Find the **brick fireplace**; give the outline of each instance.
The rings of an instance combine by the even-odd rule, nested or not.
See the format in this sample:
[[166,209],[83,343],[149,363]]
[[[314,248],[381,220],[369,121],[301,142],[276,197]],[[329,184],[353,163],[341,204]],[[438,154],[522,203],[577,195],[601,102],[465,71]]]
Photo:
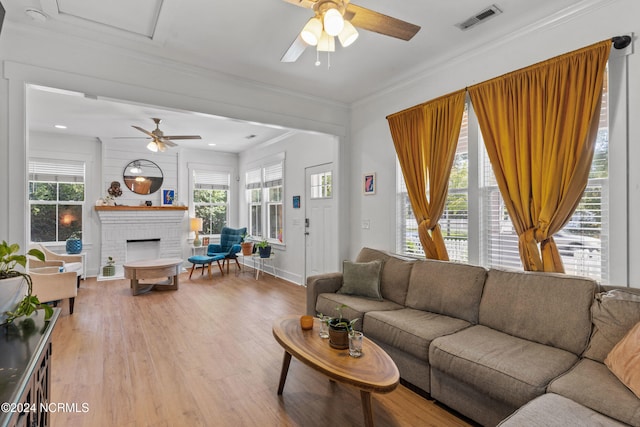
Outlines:
[[[112,256],[119,267],[128,260],[128,243],[131,249],[130,242],[154,242],[157,246],[150,254],[150,258],[182,258],[182,244],[187,240],[188,226],[185,220],[187,207],[159,207],[95,206],[101,223],[101,265],[105,265],[108,256]],[[140,259],[140,253],[129,254],[136,259]]]

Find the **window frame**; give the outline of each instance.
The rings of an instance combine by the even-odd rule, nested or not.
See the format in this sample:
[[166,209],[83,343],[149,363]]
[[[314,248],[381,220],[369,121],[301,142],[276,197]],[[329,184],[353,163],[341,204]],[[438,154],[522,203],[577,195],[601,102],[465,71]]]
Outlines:
[[[266,239],[271,245],[285,245],[285,215],[286,211],[284,202],[285,198],[285,157],[283,152],[279,154],[250,165],[245,172],[245,195],[247,206],[247,233],[255,239]],[[275,233],[272,233],[273,218],[271,214],[274,209],[276,213],[276,226]],[[279,198],[273,199],[272,194],[274,189],[278,189]],[[259,223],[259,230],[256,234],[255,218]],[[259,193],[259,202],[251,196]],[[254,218],[255,211],[259,211],[259,216]],[[260,180],[257,180],[258,175]]]
[[[79,231],[84,237],[85,227],[84,215],[86,211],[85,206],[87,195],[87,179],[86,174],[87,164],[84,160],[50,159],[30,155],[27,166],[28,176],[27,182],[28,190],[27,198],[29,207],[29,241],[35,242],[32,227],[32,207],[36,205],[49,206],[55,206],[55,240],[45,240],[36,242],[47,245],[58,245],[65,242],[68,238],[60,239],[61,206],[80,206],[80,211],[77,219],[80,223],[79,230],[73,231],[70,235]],[[31,199],[31,183],[55,184],[55,200],[47,200]],[[60,200],[60,185],[82,184],[82,200]],[[69,173],[59,173],[65,170]],[[77,177],[72,179],[69,177]]]

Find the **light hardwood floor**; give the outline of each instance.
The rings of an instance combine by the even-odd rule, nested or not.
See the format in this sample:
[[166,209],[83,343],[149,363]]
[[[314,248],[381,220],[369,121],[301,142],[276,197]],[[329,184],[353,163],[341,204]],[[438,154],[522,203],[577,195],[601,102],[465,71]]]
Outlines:
[[[74,314],[69,316],[67,302],[62,304],[63,311],[53,335],[52,403],[77,404],[78,411],[61,411],[51,415],[52,425],[56,426],[302,426],[306,427],[336,425],[362,426],[363,419],[358,390],[328,381],[325,377],[293,359],[282,397],[276,394],[284,349],[272,337],[271,326],[274,319],[287,314],[302,314],[305,306],[305,288],[266,275],[257,282],[250,274],[201,277],[198,270],[191,281],[183,272],[179,290],[155,292],[132,297],[128,280],[97,281],[93,278],[83,281],[76,300]],[[372,396],[375,426],[470,426],[436,404],[419,396],[403,386],[388,394]]]

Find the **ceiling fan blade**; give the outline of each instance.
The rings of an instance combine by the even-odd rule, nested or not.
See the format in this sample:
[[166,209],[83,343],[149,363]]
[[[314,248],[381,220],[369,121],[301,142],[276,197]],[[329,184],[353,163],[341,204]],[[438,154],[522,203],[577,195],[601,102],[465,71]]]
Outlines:
[[164,140],[170,140],[177,139],[175,140],[195,139],[202,139],[200,135],[181,135],[171,136],[163,135],[161,139]]
[[284,1],[294,5],[302,7],[311,9],[317,2],[317,0],[284,0]]
[[168,147],[175,147],[179,145],[173,142],[173,141],[163,138],[163,139],[158,141],[159,143],[167,146]]
[[348,20],[355,26],[362,29],[408,41],[419,31],[421,27],[359,6],[350,3],[345,11],[344,18]]
[[154,139],[157,137],[152,133],[138,126],[132,125],[132,127],[144,133]]
[[299,33],[297,37],[282,57],[280,61],[289,63],[290,62],[296,62],[308,45],[308,44],[304,42]]

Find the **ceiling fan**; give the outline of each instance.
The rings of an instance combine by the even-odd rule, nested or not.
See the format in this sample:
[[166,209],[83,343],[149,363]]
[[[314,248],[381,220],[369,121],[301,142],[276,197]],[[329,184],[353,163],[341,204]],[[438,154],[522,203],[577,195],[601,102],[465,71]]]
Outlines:
[[159,151],[164,152],[167,147],[174,147],[178,145],[171,140],[201,139],[201,136],[197,135],[174,135],[170,136],[166,135],[159,128],[159,124],[163,121],[159,118],[152,118],[157,127],[152,131],[148,131],[138,126],[132,125],[132,127],[142,132],[153,139],[147,146],[148,150],[155,152]]
[[355,41],[358,35],[356,27],[366,30],[408,41],[419,31],[421,27],[350,3],[349,0],[283,0],[289,3],[305,8],[313,9],[315,16],[309,20],[300,33],[282,57],[280,62],[295,62],[308,46],[317,46],[318,51],[334,52],[335,48],[335,37],[337,35],[343,47],[347,47]]

